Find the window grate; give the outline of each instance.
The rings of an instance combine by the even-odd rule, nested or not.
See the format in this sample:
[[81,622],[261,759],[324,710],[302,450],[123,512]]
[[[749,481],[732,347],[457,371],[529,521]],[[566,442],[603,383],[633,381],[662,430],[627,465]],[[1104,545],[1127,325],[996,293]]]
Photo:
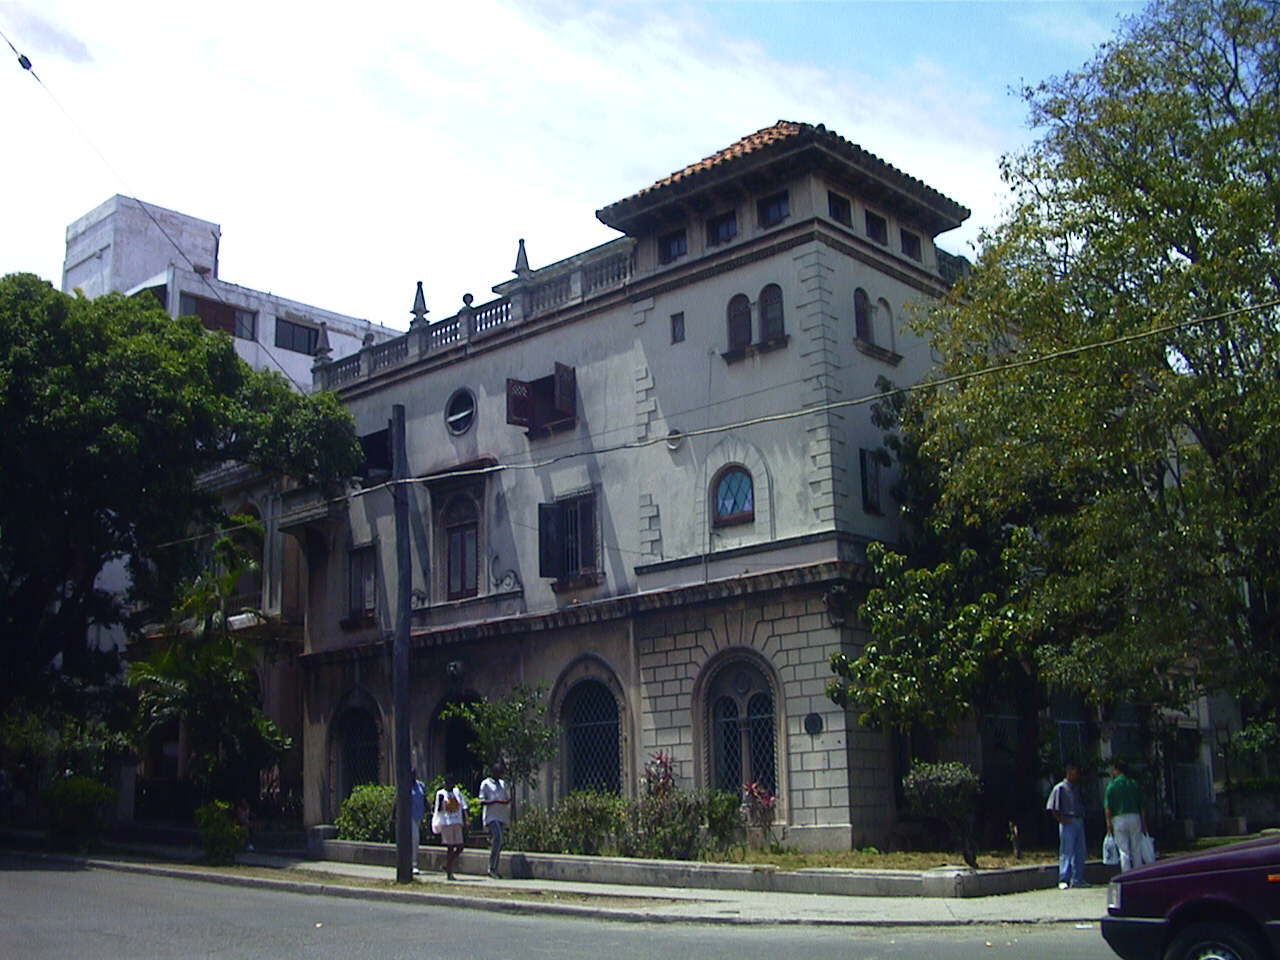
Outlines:
[[726,696],[718,699],[713,706],[713,731],[715,782],[717,788],[738,794],[743,786],[741,740],[739,730],[737,703],[731,698]]
[[759,693],[752,696],[748,704],[748,714],[747,718],[752,780],[768,789],[770,793],[776,794],[777,790],[773,704],[770,694]]
[[609,689],[597,681],[586,681],[576,688],[565,712],[567,719],[565,726],[567,761],[566,792],[590,790],[616,794],[621,793],[620,746],[620,729],[617,703]]

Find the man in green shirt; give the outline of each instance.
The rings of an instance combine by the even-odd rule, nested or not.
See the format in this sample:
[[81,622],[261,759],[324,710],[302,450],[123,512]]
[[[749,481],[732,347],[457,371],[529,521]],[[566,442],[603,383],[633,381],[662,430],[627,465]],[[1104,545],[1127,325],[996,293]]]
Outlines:
[[1112,778],[1105,791],[1104,802],[1108,833],[1113,835],[1120,853],[1120,871],[1124,872],[1148,862],[1144,855],[1143,837],[1147,832],[1143,796],[1140,786],[1128,776],[1128,766],[1124,761],[1116,759],[1112,763]]

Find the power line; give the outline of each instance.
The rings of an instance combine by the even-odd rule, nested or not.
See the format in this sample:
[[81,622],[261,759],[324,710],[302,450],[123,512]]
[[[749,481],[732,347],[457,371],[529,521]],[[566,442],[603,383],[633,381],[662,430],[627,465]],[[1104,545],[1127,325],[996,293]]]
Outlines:
[[[35,72],[29,59],[19,52],[7,36],[0,32],[0,36],[15,54],[21,67],[32,76],[75,130],[129,194],[129,198],[135,202],[168,243],[172,246],[218,302],[234,310],[236,306],[227,302],[204,274],[196,269],[194,262],[154,215],[147,204],[136,197],[125,177],[119,172],[55,95],[49,87]],[[289,382],[301,393],[307,392],[269,350],[262,350],[264,354],[271,360]]]
[[[869,404],[899,395],[948,386],[1012,370],[1029,367],[1088,352],[1145,340],[1164,334],[1261,310],[1280,306],[1280,297],[1268,301],[1163,325],[1146,330],[1088,343],[949,376],[920,382],[847,400],[826,403],[689,431],[680,435],[681,439],[718,434],[760,425]],[[434,484],[443,480],[475,478],[510,470],[537,470],[572,459],[644,448],[669,441],[669,436],[655,436],[596,449],[579,450],[527,463],[504,463],[437,473],[430,476],[387,481],[328,499],[324,505],[332,505],[385,490],[399,484]],[[155,545],[155,549],[197,541],[211,534],[203,534]]]

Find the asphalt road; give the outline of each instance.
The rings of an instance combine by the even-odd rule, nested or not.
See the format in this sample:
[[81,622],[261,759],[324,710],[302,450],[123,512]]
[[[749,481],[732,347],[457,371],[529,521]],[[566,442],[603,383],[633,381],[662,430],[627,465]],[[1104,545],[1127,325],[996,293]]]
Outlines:
[[1058,960],[1103,960],[1114,956],[1102,941],[1096,923],[1083,930],[1072,925],[906,929],[861,929],[790,926],[759,927],[624,923],[530,916],[261,891],[231,886],[0,858],[0,958],[91,960],[129,958],[410,958],[414,960],[546,957],[615,960],[656,957],[690,960],[832,957],[884,960],[891,958],[1054,958]]

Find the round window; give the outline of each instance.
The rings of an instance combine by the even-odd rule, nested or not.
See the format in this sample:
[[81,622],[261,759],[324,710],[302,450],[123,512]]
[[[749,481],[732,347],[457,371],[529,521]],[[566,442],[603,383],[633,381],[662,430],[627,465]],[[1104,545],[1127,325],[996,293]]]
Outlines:
[[467,389],[460,389],[449,399],[445,412],[446,424],[450,432],[456,436],[464,433],[471,427],[475,414],[475,400],[472,394]]

